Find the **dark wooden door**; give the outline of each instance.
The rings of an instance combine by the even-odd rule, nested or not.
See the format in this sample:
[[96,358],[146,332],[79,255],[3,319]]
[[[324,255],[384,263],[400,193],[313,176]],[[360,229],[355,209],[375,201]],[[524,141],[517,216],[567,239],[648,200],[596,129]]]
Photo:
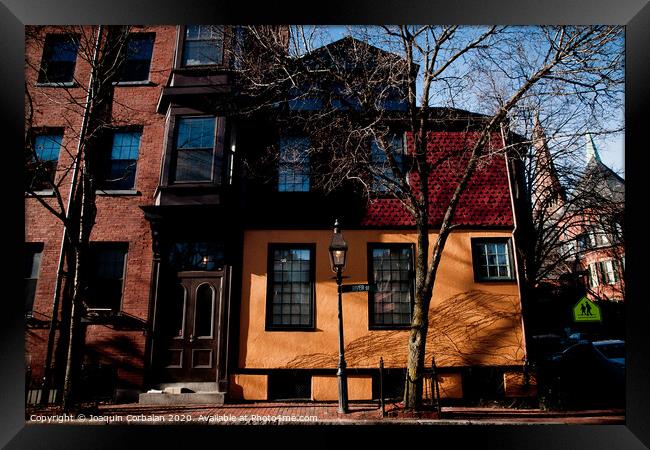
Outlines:
[[173,286],[165,288],[165,292],[159,292],[157,330],[154,342],[154,366],[159,382],[216,382],[216,371],[219,358],[218,340],[223,299],[223,272],[181,272]]

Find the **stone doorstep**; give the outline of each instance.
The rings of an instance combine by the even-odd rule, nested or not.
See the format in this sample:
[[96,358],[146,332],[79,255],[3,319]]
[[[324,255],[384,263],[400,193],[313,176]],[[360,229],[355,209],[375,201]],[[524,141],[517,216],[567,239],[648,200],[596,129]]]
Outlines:
[[194,392],[190,393],[184,392],[164,392],[160,393],[140,393],[138,404],[149,405],[157,405],[161,406],[172,405],[182,405],[199,404],[219,406],[224,405],[225,393],[221,392]]

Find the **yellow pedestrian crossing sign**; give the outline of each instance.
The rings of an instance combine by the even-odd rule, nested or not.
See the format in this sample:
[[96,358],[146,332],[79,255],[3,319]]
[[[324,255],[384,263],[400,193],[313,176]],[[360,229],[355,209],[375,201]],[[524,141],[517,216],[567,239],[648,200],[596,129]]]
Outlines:
[[573,316],[575,322],[601,322],[601,316],[600,307],[595,303],[591,301],[585,296],[577,302],[573,308]]

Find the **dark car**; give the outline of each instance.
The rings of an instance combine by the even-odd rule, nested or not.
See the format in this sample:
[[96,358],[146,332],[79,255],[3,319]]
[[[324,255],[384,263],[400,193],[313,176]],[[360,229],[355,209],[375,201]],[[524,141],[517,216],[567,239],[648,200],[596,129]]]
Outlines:
[[590,342],[586,341],[581,341],[550,357],[545,363],[543,369],[543,377],[547,384],[549,394],[562,407],[619,406],[624,405],[625,389],[625,348],[624,341],[616,340]]

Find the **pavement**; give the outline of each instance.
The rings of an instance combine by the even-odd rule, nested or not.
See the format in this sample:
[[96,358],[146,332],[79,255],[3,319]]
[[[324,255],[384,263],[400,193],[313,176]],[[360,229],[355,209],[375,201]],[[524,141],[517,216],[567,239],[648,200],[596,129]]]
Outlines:
[[294,402],[258,402],[254,403],[228,404],[221,406],[208,405],[162,406],[132,404],[100,405],[84,409],[71,414],[63,414],[52,408],[27,411],[26,416],[27,424],[50,423],[84,424],[189,424],[238,425],[359,425],[420,424],[465,425],[470,424],[493,425],[566,424],[625,424],[625,412],[621,409],[607,409],[571,411],[550,411],[532,408],[520,409],[497,407],[443,407],[440,414],[432,410],[417,412],[406,412],[397,404],[387,404],[383,418],[378,403],[351,403],[347,414],[337,413],[338,403]]

